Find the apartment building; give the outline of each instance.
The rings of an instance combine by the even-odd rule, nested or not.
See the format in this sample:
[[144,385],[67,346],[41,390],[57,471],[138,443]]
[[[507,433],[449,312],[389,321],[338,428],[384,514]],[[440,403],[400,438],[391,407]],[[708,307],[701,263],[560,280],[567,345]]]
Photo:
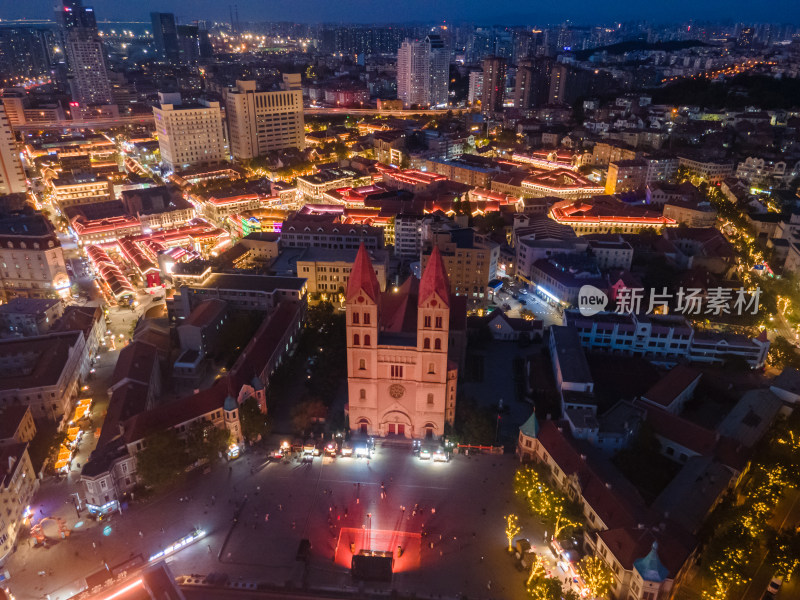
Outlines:
[[726,160],[721,160],[680,156],[679,159],[679,168],[684,168],[689,176],[695,177],[712,184],[717,184],[729,177],[734,173],[734,163]]
[[605,194],[610,195],[638,190],[646,185],[647,179],[648,167],[647,163],[641,160],[629,160],[625,161],[614,161],[609,164],[605,190]]
[[208,165],[226,161],[228,157],[220,103],[204,100],[196,104],[183,104],[179,94],[169,94],[159,93],[159,105],[153,108],[162,163],[167,171],[181,171],[195,166]]
[[244,160],[266,155],[270,151],[290,148],[303,149],[305,145],[303,102],[301,89],[290,89],[292,82],[285,74],[283,89],[279,91],[257,91],[256,82],[236,80],[236,86],[225,91],[225,105],[231,155],[238,160]]
[[486,237],[478,234],[471,228],[464,228],[445,231],[434,231],[429,238],[424,241],[421,256],[421,267],[424,271],[434,247],[438,248],[441,259],[445,267],[452,295],[467,297],[468,308],[480,308],[488,305],[488,283],[497,277],[497,268],[500,252],[500,246]]

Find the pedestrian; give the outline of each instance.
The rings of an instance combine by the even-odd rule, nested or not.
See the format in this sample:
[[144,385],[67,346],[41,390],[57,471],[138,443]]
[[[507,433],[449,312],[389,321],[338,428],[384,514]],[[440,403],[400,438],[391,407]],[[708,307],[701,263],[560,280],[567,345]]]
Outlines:
[[490,579],[487,584],[487,590],[491,590],[491,587],[492,583]]
[[281,511],[282,511],[282,504],[279,504],[278,506],[278,510]]
[[210,555],[212,553],[212,549],[210,545],[206,546],[208,547],[208,551]]
[[294,531],[296,524],[296,522],[294,521],[292,521],[292,528]]
[[143,533],[140,529],[139,533],[139,537],[141,538],[143,537]]
[[269,518],[269,514],[267,513],[265,516],[265,522],[268,522]]
[[435,514],[436,510],[436,509],[432,507],[431,509],[431,513],[434,514]]

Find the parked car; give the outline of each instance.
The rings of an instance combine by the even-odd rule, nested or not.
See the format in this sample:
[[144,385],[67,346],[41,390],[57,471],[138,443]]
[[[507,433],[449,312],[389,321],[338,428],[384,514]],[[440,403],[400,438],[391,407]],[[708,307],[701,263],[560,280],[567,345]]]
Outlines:
[[783,578],[779,576],[774,576],[768,584],[766,592],[773,597],[780,591],[783,582]]
[[419,453],[419,458],[422,460],[429,460],[431,457],[431,453],[430,449],[426,448],[421,448],[420,452]]

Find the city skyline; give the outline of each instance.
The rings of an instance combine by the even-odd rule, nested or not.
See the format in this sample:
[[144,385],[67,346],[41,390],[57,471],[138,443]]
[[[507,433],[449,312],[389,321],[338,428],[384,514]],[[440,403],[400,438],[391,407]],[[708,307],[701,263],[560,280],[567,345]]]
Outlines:
[[[684,0],[662,5],[635,5],[619,0],[598,4],[585,1],[555,6],[550,5],[534,6],[527,10],[520,10],[519,5],[508,0],[501,0],[490,5],[443,0],[433,3],[416,0],[406,2],[402,11],[383,5],[371,5],[360,0],[346,0],[335,5],[317,0],[306,1],[289,6],[280,2],[265,3],[245,0],[223,4],[205,0],[193,2],[189,13],[185,4],[172,0],[159,1],[148,0],[132,5],[119,4],[108,0],[98,0],[92,3],[100,19],[149,19],[150,11],[173,12],[185,23],[198,18],[230,20],[230,8],[237,9],[240,21],[291,21],[307,23],[411,23],[439,21],[513,25],[552,24],[568,20],[578,24],[622,22],[643,20],[658,23],[697,21],[765,22],[800,23],[800,5],[790,0],[780,0],[772,4],[774,18],[766,18],[761,6],[743,2],[705,2],[700,5]],[[52,18],[52,3],[48,0],[33,0],[24,4],[5,7],[5,19],[35,19]]]

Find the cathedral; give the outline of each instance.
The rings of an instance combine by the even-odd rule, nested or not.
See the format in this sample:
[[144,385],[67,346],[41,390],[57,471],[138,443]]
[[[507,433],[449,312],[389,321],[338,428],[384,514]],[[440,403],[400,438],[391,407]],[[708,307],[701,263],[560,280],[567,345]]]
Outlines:
[[463,352],[466,309],[465,297],[451,296],[446,271],[439,251],[435,246],[420,280],[412,276],[396,291],[381,292],[377,277],[366,250],[362,243],[349,278],[346,296],[348,395],[347,412],[352,433],[372,436],[438,439],[443,434],[446,423],[452,426],[455,415],[456,393],[459,363],[459,352]]

